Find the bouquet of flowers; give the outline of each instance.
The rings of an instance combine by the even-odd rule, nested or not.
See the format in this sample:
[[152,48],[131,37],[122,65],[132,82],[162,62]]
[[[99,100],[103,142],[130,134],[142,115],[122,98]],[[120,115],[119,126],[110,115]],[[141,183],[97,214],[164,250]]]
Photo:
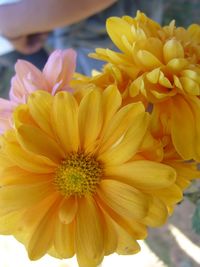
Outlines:
[[100,264],[104,256],[116,252],[124,255],[137,253],[140,249],[137,240],[146,238],[149,227],[157,227],[163,225],[174,210],[176,204],[182,200],[183,192],[190,184],[193,179],[200,177],[200,172],[196,169],[200,158],[200,26],[194,24],[187,28],[176,27],[173,20],[169,25],[162,27],[139,11],[134,19],[128,16],[108,18],[106,25],[109,36],[116,46],[116,51],[98,48],[92,57],[106,62],[101,72],[96,72],[90,77],[75,73],[76,53],[71,49],[63,51],[57,50],[52,53],[42,72],[26,61],[18,61],[15,68],[16,74],[11,81],[10,100],[0,99],[0,230],[0,234],[11,235],[24,244],[31,260],[37,260],[47,253],[58,258],[69,258],[76,255],[79,267],[95,267]]

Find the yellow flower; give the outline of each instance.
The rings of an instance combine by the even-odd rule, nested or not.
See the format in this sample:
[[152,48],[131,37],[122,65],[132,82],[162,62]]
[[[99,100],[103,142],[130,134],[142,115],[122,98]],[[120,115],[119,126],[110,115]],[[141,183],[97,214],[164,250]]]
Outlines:
[[161,117],[164,108],[168,120],[170,132],[174,146],[184,160],[194,159],[200,162],[200,153],[199,149],[200,145],[199,135],[200,131],[199,124],[200,106],[200,102],[199,98],[200,94],[200,38],[200,26],[195,24],[185,29],[181,27],[175,27],[174,20],[167,26],[162,27],[148,18],[143,14],[138,12],[136,18],[133,18],[125,16],[121,18],[116,17],[112,17],[107,20],[107,30],[110,37],[117,47],[122,52],[117,52],[106,49],[96,49],[96,54],[92,54],[92,57],[107,61],[127,74],[131,80],[128,87],[129,95],[133,97],[133,103],[137,95],[142,100],[141,93],[148,103],[153,104],[153,109],[156,108]]
[[[6,132],[1,138],[0,164],[1,168],[0,181],[0,234],[12,234],[26,246],[30,259],[35,260],[47,253],[60,258],[68,258],[76,254],[79,265],[83,267],[95,267],[101,262],[104,256],[116,252],[120,254],[132,254],[139,251],[139,246],[136,240],[145,238],[147,234],[147,226],[156,226],[161,225],[165,222],[168,215],[167,206],[161,199],[160,190],[168,188],[169,195],[176,179],[176,173],[173,168],[161,163],[146,159],[141,159],[137,156],[144,138],[148,131],[149,117],[141,103],[129,104],[121,107],[121,96],[115,86],[110,86],[102,92],[97,89],[91,89],[78,102],[72,94],[65,92],[60,92],[53,96],[43,91],[36,91],[28,99],[28,103],[17,107],[13,115],[14,128]],[[183,197],[178,193],[178,201]],[[157,192],[156,198],[153,192]]]
[[140,153],[137,155],[141,157],[139,158],[163,163],[172,167],[176,170],[177,175],[175,184],[169,188],[160,189],[159,193],[151,189],[148,189],[153,195],[159,197],[165,204],[168,210],[169,214],[172,214],[176,203],[177,203],[181,196],[181,192],[191,185],[193,179],[200,178],[200,172],[197,168],[197,164],[194,162],[190,162],[184,161],[176,151],[170,136],[166,132],[160,130],[160,131],[155,132],[153,126],[155,122],[153,116],[151,123],[151,128],[152,134],[149,132],[147,132],[144,138],[140,148]]

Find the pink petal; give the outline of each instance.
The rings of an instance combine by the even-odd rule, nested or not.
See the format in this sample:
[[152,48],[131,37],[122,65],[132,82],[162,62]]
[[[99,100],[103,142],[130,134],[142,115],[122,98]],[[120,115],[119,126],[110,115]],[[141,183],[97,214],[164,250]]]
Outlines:
[[6,130],[10,128],[11,128],[12,120],[12,114],[14,107],[15,109],[16,104],[11,101],[0,98],[0,134],[1,134]]
[[24,103],[24,99],[26,99],[29,94],[34,91],[39,89],[48,90],[47,84],[43,76],[42,72],[33,65],[30,63],[24,60],[18,60],[15,66],[16,74],[13,78],[11,82],[11,88],[10,93],[9,95],[11,100],[16,102],[17,103]]
[[47,81],[54,92],[54,93],[59,90],[63,90],[63,88],[67,86],[72,78],[76,65],[76,52],[72,49],[67,49],[63,51],[61,50],[55,50],[50,56],[44,68],[43,73]]

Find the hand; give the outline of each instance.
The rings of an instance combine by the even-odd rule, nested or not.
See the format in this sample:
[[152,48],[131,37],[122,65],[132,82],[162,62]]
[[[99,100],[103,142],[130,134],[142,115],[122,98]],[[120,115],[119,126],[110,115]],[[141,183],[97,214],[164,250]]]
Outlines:
[[8,38],[6,37],[11,43],[17,51],[22,53],[23,54],[31,54],[36,52],[42,48],[48,36],[48,33],[36,33],[38,34],[33,34],[25,36],[22,36],[14,38]]

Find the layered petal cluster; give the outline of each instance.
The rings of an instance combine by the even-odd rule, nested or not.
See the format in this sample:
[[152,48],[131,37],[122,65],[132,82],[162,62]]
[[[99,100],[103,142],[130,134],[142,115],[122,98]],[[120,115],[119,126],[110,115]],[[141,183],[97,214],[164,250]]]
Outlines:
[[[92,54],[92,57],[108,62],[127,74],[131,80],[128,87],[129,93],[128,95],[133,96],[133,102],[138,95],[142,101],[142,97],[151,104],[153,109],[156,108],[156,112],[161,116],[163,111],[168,119],[168,125],[173,143],[177,151],[184,160],[193,159],[200,161],[200,155],[199,151],[200,143],[199,137],[200,91],[200,26],[195,24],[192,25],[186,29],[181,27],[176,27],[173,20],[169,25],[163,27],[151,20],[142,13],[138,12],[135,18],[125,16],[121,18],[116,17],[112,17],[107,20],[107,30],[111,39],[120,51],[118,52],[107,49],[96,49],[96,54]],[[163,123],[162,119],[159,120]]]
[[148,136],[151,136],[149,128],[150,115],[146,112],[142,103],[132,103],[122,106],[122,98],[120,93],[113,84],[102,91],[97,88],[91,89],[79,99],[67,92],[59,92],[55,95],[42,91],[35,91],[29,96],[26,104],[19,105],[14,112],[14,127],[6,132],[1,137],[0,164],[0,234],[12,234],[26,246],[30,259],[35,260],[47,253],[59,258],[68,258],[76,255],[80,267],[96,267],[102,260],[104,256],[116,252],[120,254],[132,254],[139,251],[138,239],[144,239],[147,234],[147,226],[161,226],[166,220],[169,214],[169,207],[182,199],[182,193],[178,186],[174,191],[176,180],[176,172],[174,168],[161,162],[162,147],[156,154],[155,147],[148,151]]
[[59,91],[64,90],[71,91],[69,84],[75,70],[76,62],[76,52],[72,49],[67,49],[63,51],[59,50],[55,50],[50,56],[42,72],[29,62],[22,60],[18,60],[15,66],[16,75],[12,79],[11,83],[11,87],[9,95],[10,100],[0,99],[0,133],[3,133],[5,130],[10,128],[12,124],[11,118],[12,116],[12,112],[17,105],[24,103],[26,103],[28,96],[33,92],[37,90],[44,90],[53,94]]

